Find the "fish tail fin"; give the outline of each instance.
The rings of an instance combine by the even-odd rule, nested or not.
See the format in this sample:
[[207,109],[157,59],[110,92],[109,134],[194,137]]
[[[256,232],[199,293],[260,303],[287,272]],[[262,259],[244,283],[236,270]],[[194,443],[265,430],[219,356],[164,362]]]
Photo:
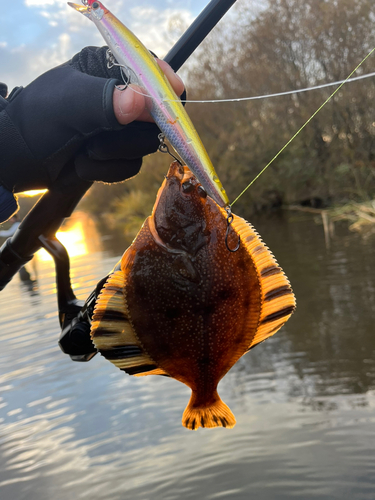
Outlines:
[[182,425],[191,430],[196,430],[200,427],[212,428],[219,427],[233,428],[236,424],[236,420],[232,412],[226,404],[221,399],[217,392],[215,393],[213,401],[204,405],[203,404],[197,405],[196,393],[193,391],[190,401],[183,414],[182,421]]

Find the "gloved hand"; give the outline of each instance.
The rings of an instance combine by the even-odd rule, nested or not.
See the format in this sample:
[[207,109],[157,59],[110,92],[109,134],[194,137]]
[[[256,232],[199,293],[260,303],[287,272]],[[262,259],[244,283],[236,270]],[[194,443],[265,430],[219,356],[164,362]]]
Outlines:
[[[159,130],[145,109],[144,97],[129,88],[121,92],[114,87],[123,83],[119,67],[107,68],[106,48],[87,47],[68,62],[45,73],[24,88],[15,89],[6,100],[0,97],[0,184],[10,191],[17,192],[25,190],[49,187],[57,177],[65,164],[73,158],[77,174],[83,179],[93,181],[117,182],[134,176],[141,168],[142,157],[155,151],[159,144],[158,136]],[[183,91],[183,83],[166,63],[158,61],[179,96]]]

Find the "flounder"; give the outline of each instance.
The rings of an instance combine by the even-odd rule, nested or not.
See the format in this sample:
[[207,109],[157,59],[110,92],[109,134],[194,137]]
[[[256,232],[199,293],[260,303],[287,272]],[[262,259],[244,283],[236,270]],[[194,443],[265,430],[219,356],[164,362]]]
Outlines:
[[159,191],[151,216],[147,218],[138,234],[108,278],[100,294],[94,311],[91,333],[94,344],[103,356],[130,375],[167,375],[189,386],[193,392],[182,418],[182,425],[193,430],[202,427],[233,427],[236,422],[234,415],[217,393],[217,384],[242,355],[274,333],[286,322],[295,309],[295,298],[287,278],[253,227],[242,218],[235,215],[229,232],[228,245],[233,248],[240,237],[239,251],[229,252],[225,244],[227,225],[227,212],[211,199],[189,169],[174,161]]

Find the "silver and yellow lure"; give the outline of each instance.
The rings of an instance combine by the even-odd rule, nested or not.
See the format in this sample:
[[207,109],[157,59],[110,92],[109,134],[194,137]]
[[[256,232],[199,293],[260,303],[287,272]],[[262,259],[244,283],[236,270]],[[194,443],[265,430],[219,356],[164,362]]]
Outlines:
[[84,0],[84,5],[78,5],[69,2],[69,5],[93,21],[103,37],[110,50],[120,66],[131,69],[131,82],[139,85],[146,98],[146,105],[155,122],[186,165],[190,168],[211,197],[222,207],[229,207],[229,200],[198,134],[187,113],[176,95],[169,82],[152,55],[137,37],[125,26],[100,2],[96,0]]

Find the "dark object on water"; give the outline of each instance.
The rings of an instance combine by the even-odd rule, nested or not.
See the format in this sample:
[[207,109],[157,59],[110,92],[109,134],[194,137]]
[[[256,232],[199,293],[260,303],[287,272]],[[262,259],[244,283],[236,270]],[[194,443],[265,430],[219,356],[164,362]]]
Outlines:
[[322,198],[318,197],[312,197],[303,200],[299,202],[299,206],[300,205],[304,207],[309,207],[319,209],[326,208],[326,204]]
[[188,168],[175,162],[171,166],[160,190],[151,216],[147,218],[136,238],[107,280],[99,296],[94,312],[91,332],[93,343],[103,356],[130,375],[167,375],[184,383],[192,389],[192,396],[181,421],[186,428],[193,429],[200,427],[234,427],[235,419],[231,411],[222,401],[217,392],[217,384],[239,358],[251,348],[273,334],[287,321],[295,307],[295,299],[288,280],[270,252],[252,226],[239,217],[234,216],[229,237],[229,246],[235,247],[239,235],[241,244],[237,252],[229,253],[224,243],[227,226],[227,213],[208,196]]

